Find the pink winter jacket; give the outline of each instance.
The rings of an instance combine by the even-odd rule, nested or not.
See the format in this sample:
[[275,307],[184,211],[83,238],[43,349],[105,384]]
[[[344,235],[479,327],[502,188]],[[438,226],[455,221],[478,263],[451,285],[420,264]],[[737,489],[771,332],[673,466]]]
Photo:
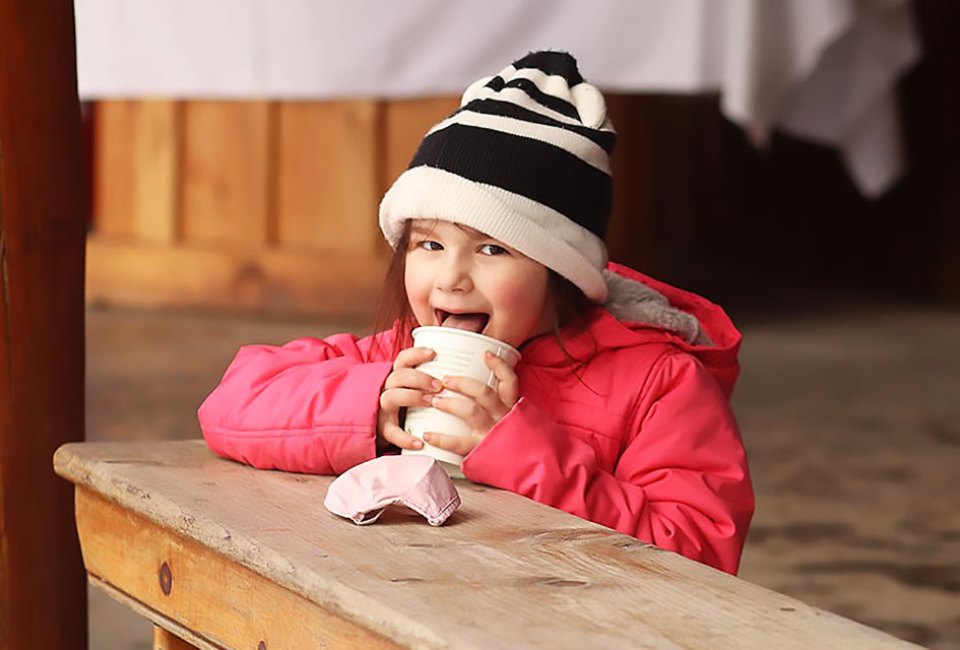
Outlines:
[[[738,373],[737,353],[741,337],[719,306],[620,266],[610,268],[665,295],[672,305],[696,316],[713,345],[692,345],[669,331],[635,322],[620,322],[602,307],[593,309],[586,330],[565,333],[563,350],[553,335],[538,336],[521,347],[522,359],[517,368],[521,399],[465,459],[461,470],[472,481],[506,489],[735,574],[754,505],[745,452],[728,402]],[[257,345],[241,348],[219,385],[200,407],[199,418],[205,441],[216,454],[261,468],[336,475],[374,456],[379,394],[392,365],[393,332],[386,332],[381,345],[346,334],[321,339],[301,338],[280,347]],[[572,373],[568,355],[587,361]]]

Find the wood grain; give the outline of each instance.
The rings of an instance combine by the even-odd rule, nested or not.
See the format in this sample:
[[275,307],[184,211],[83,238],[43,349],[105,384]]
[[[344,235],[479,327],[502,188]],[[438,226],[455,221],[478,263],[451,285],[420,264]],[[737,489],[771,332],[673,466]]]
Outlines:
[[93,225],[96,232],[103,237],[124,241],[132,239],[136,212],[135,187],[138,175],[135,160],[135,142],[137,102],[130,100],[107,100],[94,103],[93,188]]
[[133,141],[133,162],[136,175],[133,207],[133,233],[137,241],[151,243],[173,243],[177,235],[177,181],[179,160],[180,132],[179,105],[171,100],[148,100],[136,102],[135,131]]
[[352,253],[376,251],[382,243],[377,217],[382,183],[378,149],[381,132],[381,105],[372,100],[329,102],[284,102],[278,106],[279,142],[277,165],[278,185],[278,242],[287,250]]
[[196,650],[196,647],[172,633],[158,626],[155,626],[153,637],[153,650]]
[[0,649],[86,648],[86,594],[72,514],[70,489],[51,472],[50,461],[55,448],[64,442],[84,439],[84,321],[83,290],[85,221],[80,112],[77,94],[73,3],[48,0],[3,0],[0,4]]
[[183,128],[182,163],[179,168],[180,208],[183,238],[190,243],[239,248],[256,248],[269,244],[270,232],[272,147],[274,139],[272,106],[266,101],[190,101],[183,104]]
[[643,95],[608,95],[607,100],[608,113],[617,131],[617,143],[611,158],[614,186],[613,202],[606,240],[611,259],[654,274],[663,267],[663,251],[657,246],[660,241],[656,223],[657,207],[654,203],[659,195],[654,186],[658,150],[654,146],[654,123],[650,114],[650,102]]
[[176,238],[180,125],[178,104],[171,100],[106,100],[95,104],[94,155],[94,228],[100,236],[113,240],[170,243]]
[[87,299],[94,303],[113,303],[129,305],[213,308],[290,315],[340,315],[370,318],[376,306],[387,263],[386,257],[339,251],[322,254],[272,249],[241,249],[179,245],[175,246],[154,246],[116,243],[93,237],[88,242]]
[[[433,528],[407,510],[391,510],[374,526],[358,527],[325,511],[320,504],[332,478],[256,470],[214,457],[199,440],[183,442],[67,445],[56,452],[57,473],[117,504],[124,516],[139,517],[195,545],[176,556],[180,564],[203,548],[333,613],[406,647],[437,648],[543,647],[548,648],[794,648],[833,647],[874,649],[916,647],[885,634],[642,543],[637,540],[509,493],[463,482],[457,483],[464,505],[444,527]],[[135,597],[157,599],[154,570],[146,587],[127,587]],[[112,524],[88,539],[100,539],[121,526]],[[124,548],[150,544],[145,539]]]
[[[256,648],[261,643],[267,648],[397,648],[387,640],[341,618],[335,614],[229,560],[192,540],[123,509],[91,491],[79,488],[76,500],[77,521],[87,571],[121,592],[135,596],[142,605],[162,619],[171,619],[193,631],[197,637],[215,647]],[[169,645],[171,650],[194,647],[181,641],[179,645]]]

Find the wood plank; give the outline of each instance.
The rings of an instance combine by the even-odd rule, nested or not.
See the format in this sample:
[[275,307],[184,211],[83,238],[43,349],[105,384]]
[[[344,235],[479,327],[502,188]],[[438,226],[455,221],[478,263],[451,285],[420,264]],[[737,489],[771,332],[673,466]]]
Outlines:
[[278,189],[278,242],[287,250],[342,251],[373,251],[384,245],[377,218],[382,184],[380,159],[381,113],[380,104],[372,100],[327,102],[284,102],[278,106],[279,138],[277,161]]
[[607,96],[608,111],[617,133],[617,143],[611,160],[614,177],[614,202],[607,237],[610,258],[658,277],[675,278],[690,265],[690,257],[697,241],[696,216],[709,212],[714,207],[704,198],[714,178],[720,155],[713,142],[720,121],[716,113],[716,97],[711,95],[695,97],[611,94]]
[[185,242],[239,248],[256,248],[268,245],[270,238],[271,182],[273,129],[271,104],[264,101],[185,101],[182,106],[183,142],[179,174],[181,231]]
[[656,207],[655,169],[650,98],[636,95],[611,95],[606,96],[609,115],[617,132],[617,143],[611,158],[614,181],[613,205],[606,240],[611,259],[640,269],[647,273],[655,274],[663,268],[662,260],[664,253],[659,246],[661,240],[656,229],[655,218],[657,214]]
[[95,103],[94,134],[94,229],[100,236],[123,241],[140,241],[156,243],[171,243],[176,236],[177,177],[179,134],[178,106],[171,100],[106,100]]
[[179,107],[175,101],[154,99],[139,101],[135,103],[134,131],[132,140],[134,173],[133,234],[136,241],[148,243],[173,243],[176,237],[178,163],[179,153]]
[[341,315],[369,319],[374,314],[387,264],[386,256],[346,250],[320,254],[272,249],[260,250],[186,246],[158,246],[123,244],[92,237],[88,241],[87,296],[88,302],[156,307],[189,307],[236,310],[289,315]]
[[460,96],[446,96],[432,98],[390,101],[384,105],[384,145],[385,167],[381,194],[386,191],[396,178],[407,168],[423,137],[432,126],[445,118],[459,107]]
[[136,114],[137,110],[136,102],[131,100],[105,100],[94,103],[93,186],[93,228],[100,236],[121,240],[131,240],[134,232],[136,167],[134,150]]
[[83,295],[85,216],[80,110],[77,93],[73,3],[50,0],[3,0],[0,4],[0,280],[0,649],[78,649],[87,647],[86,592],[73,517],[69,486],[57,479],[49,467],[52,454],[61,443],[84,439],[84,326]]
[[[389,511],[376,525],[359,527],[327,512],[319,505],[333,477],[262,471],[214,457],[201,441],[146,443],[91,443],[63,446],[54,457],[57,473],[131,512],[122,516],[140,517],[257,574],[347,620],[410,647],[691,648],[794,648],[835,647],[872,649],[917,647],[881,632],[831,614],[519,496],[466,482],[457,482],[463,505],[445,526],[435,529],[409,511]],[[149,562],[150,568],[131,577],[158,593],[157,568],[165,557],[155,556]],[[113,524],[86,538],[94,543],[122,526]],[[150,541],[131,539],[125,549],[149,548]],[[175,570],[189,559],[186,554],[169,563]]]
[[[86,569],[98,579],[135,598],[146,607],[194,631],[200,639],[216,647],[237,648],[257,648],[259,644],[269,648],[394,648],[398,646],[347,621],[302,597],[267,580],[246,568],[232,563],[194,541],[127,511],[87,489],[79,488],[76,495],[77,521]],[[194,647],[181,641],[170,649]]]
[[197,650],[196,646],[191,644],[172,633],[158,626],[154,626],[153,643],[153,650]]
[[155,628],[160,627],[181,639],[185,640],[199,650],[223,650],[222,646],[210,643],[179,623],[146,606],[134,598],[93,575],[88,574],[88,583],[103,592],[116,602],[128,608],[135,613],[154,623]]

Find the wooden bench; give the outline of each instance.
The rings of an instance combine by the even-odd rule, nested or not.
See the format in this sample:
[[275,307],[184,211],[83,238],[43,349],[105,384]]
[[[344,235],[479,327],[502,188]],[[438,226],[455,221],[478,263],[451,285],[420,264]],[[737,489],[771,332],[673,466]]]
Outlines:
[[89,581],[155,623],[155,648],[238,648],[263,650],[321,648],[759,648],[836,648],[874,650],[913,646],[886,634],[736,578],[514,494],[466,482],[457,482],[464,504],[445,526],[436,529],[406,509],[389,510],[376,525],[359,527],[326,511],[321,503],[332,477],[257,470],[215,457],[201,441],[131,443],[69,443],[60,448],[53,459],[58,474],[76,484],[76,522]]

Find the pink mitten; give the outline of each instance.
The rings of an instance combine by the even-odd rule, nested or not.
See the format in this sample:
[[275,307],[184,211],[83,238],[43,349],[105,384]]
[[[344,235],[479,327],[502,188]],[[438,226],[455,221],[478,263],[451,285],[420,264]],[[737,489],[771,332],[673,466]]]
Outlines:
[[330,484],[323,505],[333,513],[352,520],[357,524],[368,524],[376,522],[388,505],[400,504],[424,516],[432,526],[440,526],[460,507],[461,499],[451,480],[440,466],[431,457],[416,455],[381,456],[356,466],[341,475]]

